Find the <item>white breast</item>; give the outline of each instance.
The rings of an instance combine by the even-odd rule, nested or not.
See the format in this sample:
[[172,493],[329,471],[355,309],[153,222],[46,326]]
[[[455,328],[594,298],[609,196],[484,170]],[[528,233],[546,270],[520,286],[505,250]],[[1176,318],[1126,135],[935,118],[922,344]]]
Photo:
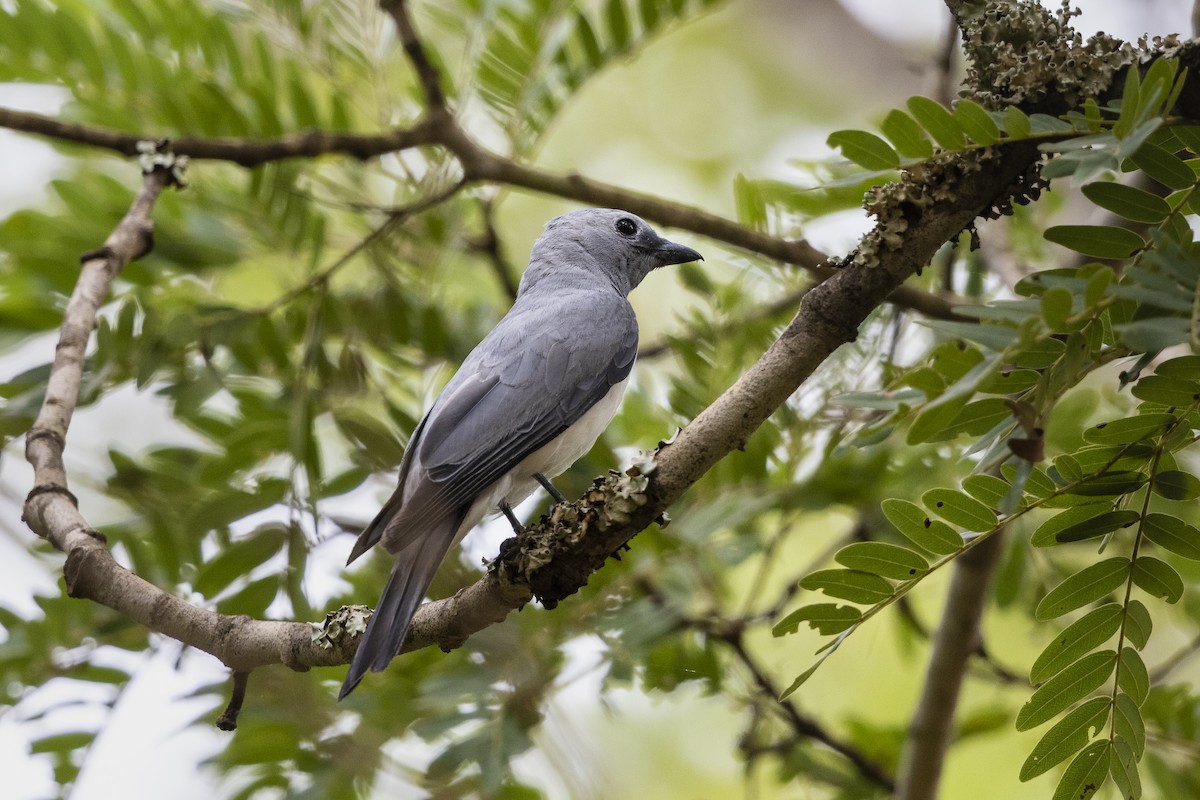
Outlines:
[[486,514],[504,501],[513,506],[522,501],[539,486],[533,474],[540,473],[549,478],[559,475],[590,450],[597,439],[614,417],[629,381],[628,377],[613,387],[571,426],[557,437],[525,458],[522,462],[479,495],[466,516],[456,535],[456,543]]

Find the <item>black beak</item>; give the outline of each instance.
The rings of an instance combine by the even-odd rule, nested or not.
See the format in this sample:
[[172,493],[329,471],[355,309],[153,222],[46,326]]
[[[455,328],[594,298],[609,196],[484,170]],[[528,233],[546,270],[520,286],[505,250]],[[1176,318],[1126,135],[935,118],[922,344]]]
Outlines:
[[661,266],[687,263],[704,260],[702,255],[693,249],[683,245],[662,239],[654,252]]

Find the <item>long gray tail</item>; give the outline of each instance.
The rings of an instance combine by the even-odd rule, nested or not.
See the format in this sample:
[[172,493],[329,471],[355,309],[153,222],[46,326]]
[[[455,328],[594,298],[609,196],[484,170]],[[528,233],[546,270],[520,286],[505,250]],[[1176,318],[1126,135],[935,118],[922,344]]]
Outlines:
[[347,696],[361,681],[368,669],[376,672],[384,670],[402,647],[412,619],[440,565],[454,541],[456,525],[449,530],[432,530],[416,538],[396,554],[396,561],[379,601],[368,623],[339,694],[339,700]]

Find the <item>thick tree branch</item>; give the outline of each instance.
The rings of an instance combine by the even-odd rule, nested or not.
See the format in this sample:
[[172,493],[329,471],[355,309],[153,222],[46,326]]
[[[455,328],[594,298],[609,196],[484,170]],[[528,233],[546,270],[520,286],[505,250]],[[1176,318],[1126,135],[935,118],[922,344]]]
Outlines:
[[128,211],[100,248],[84,255],[79,279],[68,302],[42,406],[26,439],[26,457],[35,470],[35,485],[26,504],[26,520],[35,531],[66,552],[66,539],[73,531],[91,539],[92,530],[79,518],[69,527],[45,525],[43,517],[49,507],[75,506],[69,491],[62,456],[67,432],[79,395],[88,340],[95,326],[96,314],[114,278],[127,263],[149,251],[152,247],[153,229],[150,213],[159,195],[172,179],[168,170],[156,169],[145,176],[142,187]]
[[195,607],[145,581],[118,565],[108,550],[103,535],[86,523],[69,491],[63,456],[69,425],[78,400],[88,341],[95,326],[97,313],[118,273],[131,261],[151,250],[153,223],[149,215],[160,193],[171,182],[170,170],[157,169],[147,175],[131,207],[100,248],[84,256],[80,277],[67,305],[43,404],[26,440],[26,458],[33,467],[35,486],[26,499],[22,517],[32,530],[66,554],[65,578],[70,596],[90,599],[126,614],[141,625],[217,656],[233,670],[246,672],[267,663],[284,663],[299,669],[347,662],[350,652],[314,646],[311,625],[258,621],[245,617],[230,617]]
[[953,574],[941,621],[935,636],[922,694],[911,725],[902,760],[902,769],[896,793],[897,800],[932,800],[936,797],[946,750],[951,740],[958,699],[969,660],[978,649],[980,641],[980,624],[989,591],[990,580],[1002,556],[1003,534],[990,537],[955,561]]

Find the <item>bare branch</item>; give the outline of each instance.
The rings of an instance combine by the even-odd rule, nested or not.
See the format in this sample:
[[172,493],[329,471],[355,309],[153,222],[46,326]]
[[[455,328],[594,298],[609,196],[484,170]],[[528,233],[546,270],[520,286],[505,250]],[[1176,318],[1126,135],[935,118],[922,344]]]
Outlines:
[[[260,139],[223,137],[213,138],[183,137],[169,141],[172,153],[198,159],[229,161],[245,167],[254,167],[269,162],[292,158],[310,158],[331,154],[349,155],[361,160],[436,142],[434,125],[428,121],[416,123],[412,128],[396,128],[381,134],[363,134],[310,131]],[[136,156],[138,143],[155,137],[66,122],[34,113],[0,108],[0,127],[109,150],[128,156]]]
[[958,698],[969,661],[979,646],[979,627],[990,585],[990,579],[1002,555],[1003,533],[990,537],[956,560],[943,616],[935,637],[921,698],[912,722],[902,761],[902,770],[896,794],[897,800],[932,800],[936,798],[945,752],[950,743]]
[[156,169],[145,176],[143,183],[129,210],[100,248],[84,255],[79,279],[68,302],[42,406],[26,439],[26,458],[35,470],[35,485],[26,502],[25,517],[33,530],[66,552],[66,540],[75,531],[90,539],[93,532],[80,517],[66,527],[46,525],[43,516],[49,506],[67,506],[66,516],[79,516],[69,491],[62,455],[70,422],[78,400],[88,340],[95,326],[96,314],[113,280],[125,265],[150,251],[153,240],[153,224],[150,213],[158,197],[172,179],[169,170]]
[[[797,736],[815,740],[847,759],[863,777],[886,791],[891,792],[896,787],[893,778],[856,746],[832,736],[817,721],[802,714],[791,699],[784,699],[779,705],[784,718]],[[764,696],[775,698],[780,696],[779,688],[774,684],[753,658],[745,646],[740,629],[715,635],[727,645],[747,670]]]
[[1200,635],[1198,635],[1168,657],[1154,669],[1150,673],[1150,682],[1153,687],[1164,683],[1173,672],[1186,662],[1200,653]]
[[[798,265],[820,278],[827,278],[835,272],[828,264],[828,257],[805,241],[786,239],[755,231],[696,207],[674,203],[574,174],[560,175],[505,159],[477,145],[449,115],[432,114],[409,128],[397,128],[385,134],[355,134],[314,131],[265,139],[211,138],[183,137],[170,142],[172,152],[195,159],[226,160],[249,168],[280,159],[339,154],[365,159],[424,145],[441,145],[452,151],[461,161],[467,179],[472,182],[493,182],[520,187],[592,205],[622,208],[667,226],[689,231],[783,262]],[[136,155],[138,143],[150,137],[67,123],[49,117],[0,108],[0,126],[111,150],[126,155]],[[951,300],[902,285],[892,293],[891,302],[937,319],[955,319]]]
[[[772,701],[781,695],[779,688],[745,645],[745,619],[727,619],[713,615],[681,616],[676,609],[671,608],[669,601],[660,588],[645,578],[638,578],[637,585],[654,603],[679,620],[679,626],[698,631],[728,647],[750,675],[762,697]],[[838,739],[830,733],[816,720],[802,713],[793,701],[786,700],[770,704],[770,709],[778,714],[792,731],[795,740],[788,742],[781,752],[796,746],[798,740],[815,740],[848,760],[865,779],[890,792],[894,789],[894,780],[886,771],[854,744]]]
[[935,61],[931,84],[930,96],[944,105],[949,106],[954,97],[954,68],[955,60],[961,35],[958,22],[954,15],[950,14],[947,19],[948,23],[937,59]]
[[484,228],[481,236],[468,242],[473,249],[484,254],[509,298],[515,301],[519,284],[514,277],[514,271],[503,255],[499,236],[494,223],[494,206],[491,200],[481,200],[480,205]]
[[104,537],[83,519],[68,488],[63,453],[70,421],[78,401],[88,340],[95,326],[96,314],[117,274],[131,261],[150,251],[153,227],[150,213],[159,195],[171,179],[169,170],[158,169],[147,175],[131,207],[100,248],[84,256],[80,276],[66,309],[42,407],[26,439],[26,458],[35,470],[35,485],[24,504],[23,519],[32,530],[66,554],[65,577],[70,596],[91,599],[125,614],[143,626],[213,654],[235,670],[244,671],[269,663],[285,663],[301,669],[316,665],[345,663],[350,653],[314,645],[310,624],[265,622],[242,617],[229,617],[195,607],[147,582],[117,564],[106,547]]
[[406,0],[381,0],[380,6],[394,19],[401,43],[409,60],[413,65],[426,98],[428,112],[435,115],[447,114],[445,97],[440,84],[440,77],[436,69],[431,63],[409,15]]

